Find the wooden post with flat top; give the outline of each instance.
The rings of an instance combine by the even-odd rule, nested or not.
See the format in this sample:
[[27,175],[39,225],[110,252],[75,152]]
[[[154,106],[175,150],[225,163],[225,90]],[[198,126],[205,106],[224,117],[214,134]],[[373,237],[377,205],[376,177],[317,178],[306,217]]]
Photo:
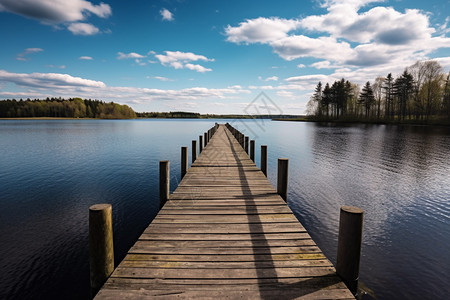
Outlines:
[[91,297],[94,297],[114,270],[114,258],[113,239],[112,216],[112,206],[109,204],[94,204],[89,209],[89,235],[90,269],[90,279]]
[[197,157],[197,142],[196,140],[192,140],[192,163],[194,163]]
[[260,168],[263,174],[267,177],[267,145],[261,145],[261,164]]
[[169,162],[170,161],[166,160],[164,161],[160,161],[159,174],[160,172],[159,185],[159,193],[160,205],[160,209],[162,208],[169,198],[170,190],[170,173]]
[[251,140],[250,143],[250,158],[254,163],[255,161],[255,140]]
[[187,171],[188,167],[188,147],[181,147],[181,179],[183,178]]
[[343,280],[352,293],[356,295],[359,276],[359,270],[362,238],[363,218],[364,211],[358,207],[348,206],[342,206],[340,210],[339,232],[338,241],[337,260],[336,269],[337,273]]
[[279,195],[283,198],[283,200],[287,202],[287,196],[288,176],[288,159],[286,158],[279,158],[278,161],[278,165],[277,186],[277,191]]

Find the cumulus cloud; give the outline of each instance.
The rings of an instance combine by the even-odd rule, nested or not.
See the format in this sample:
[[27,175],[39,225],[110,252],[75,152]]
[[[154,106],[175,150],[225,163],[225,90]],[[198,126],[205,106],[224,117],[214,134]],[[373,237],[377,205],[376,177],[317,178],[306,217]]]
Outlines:
[[173,21],[174,19],[173,15],[168,9],[164,8],[160,10],[160,14],[162,18],[162,20],[169,21]]
[[[41,23],[54,25],[57,24],[69,24],[69,28],[74,23],[85,20],[89,16],[93,14],[104,19],[112,15],[112,11],[109,5],[102,2],[97,5],[85,0],[4,0],[0,0],[0,11],[4,11],[17,14],[22,16],[40,21]],[[80,32],[92,32],[89,34],[94,34],[92,28],[88,29],[80,29],[80,25],[76,25],[72,30],[68,29],[76,34],[80,34]],[[98,28],[95,33],[99,33]],[[76,30],[77,26],[79,30]]]
[[73,23],[68,26],[68,30],[72,32],[73,34],[78,35],[93,35],[99,33],[99,29],[91,24],[87,23]]
[[196,71],[202,73],[210,71],[212,71],[212,69],[203,67],[203,66],[196,64],[195,64],[188,63],[184,65],[185,68]]
[[[326,0],[320,2],[322,8],[326,10],[325,14],[307,16],[301,19],[284,19],[276,17],[248,19],[235,26],[228,25],[225,29],[226,40],[238,44],[247,44],[258,43],[270,45],[275,53],[284,59],[289,61],[305,57],[321,59],[310,66],[320,69],[327,68],[367,67],[384,66],[384,70],[391,68],[403,68],[419,59],[426,59],[429,54],[437,50],[450,47],[450,38],[445,36],[450,17],[442,24],[437,25],[436,29],[431,26],[429,19],[430,14],[416,9],[407,9],[402,12],[390,7],[382,6],[384,1],[368,0]],[[373,3],[380,4],[362,12],[363,7]]]
[[301,23],[296,20],[290,20],[278,18],[268,18],[258,17],[260,18],[245,21],[240,23],[236,28],[229,25],[225,28],[225,33],[227,36],[227,41],[238,43],[266,43],[286,37],[287,33],[299,27]]
[[17,55],[16,60],[25,61],[31,60],[30,59],[28,56],[30,54],[36,53],[44,51],[43,49],[39,48],[27,48],[22,52]]
[[165,51],[165,54],[154,54],[155,58],[159,60],[162,65],[166,66],[170,66],[176,69],[181,69],[185,68],[199,72],[203,73],[205,72],[212,71],[212,69],[204,67],[198,64],[193,64],[190,62],[199,61],[211,62],[215,59],[210,59],[205,56],[195,54],[191,52],[171,51]]
[[146,62],[144,62],[141,60],[147,56],[143,55],[133,52],[128,53],[118,52],[118,54],[117,59],[121,60],[128,59],[134,59],[135,63],[141,66],[145,66],[146,64]]

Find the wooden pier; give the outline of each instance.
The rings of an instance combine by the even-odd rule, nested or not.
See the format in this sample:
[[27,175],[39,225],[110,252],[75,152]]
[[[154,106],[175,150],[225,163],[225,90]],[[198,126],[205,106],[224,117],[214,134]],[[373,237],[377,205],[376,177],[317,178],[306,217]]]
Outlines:
[[338,276],[332,264],[323,254],[263,173],[250,158],[239,141],[225,125],[217,125],[211,133],[205,134],[205,140],[209,141],[185,175],[177,188],[155,218],[111,275],[94,299],[191,298],[210,299],[214,298],[269,299],[355,299],[352,294]]

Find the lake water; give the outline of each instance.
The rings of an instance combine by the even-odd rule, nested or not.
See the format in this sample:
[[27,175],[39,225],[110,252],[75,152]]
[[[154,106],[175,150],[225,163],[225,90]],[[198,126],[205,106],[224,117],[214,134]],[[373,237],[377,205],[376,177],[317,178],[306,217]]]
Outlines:
[[277,157],[289,157],[289,185],[288,204],[330,260],[335,263],[340,205],[355,205],[365,210],[360,281],[374,291],[377,299],[445,299],[450,293],[450,128],[433,127],[372,125],[338,126],[308,123],[236,120],[0,120],[0,267],[2,271],[0,286],[0,299],[89,299],[88,207],[96,203],[112,203],[113,213],[116,264],[121,260],[140,234],[156,215],[158,207],[158,174],[159,160],[170,160],[172,191],[180,179],[180,146],[188,146],[216,122],[229,122],[256,139],[256,160],[259,167],[260,144],[268,145],[268,178],[275,186]]

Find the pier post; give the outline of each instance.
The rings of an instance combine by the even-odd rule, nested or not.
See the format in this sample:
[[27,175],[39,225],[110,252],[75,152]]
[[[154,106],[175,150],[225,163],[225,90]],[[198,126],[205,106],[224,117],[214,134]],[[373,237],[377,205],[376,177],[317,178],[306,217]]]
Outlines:
[[114,270],[114,258],[113,239],[112,216],[112,206],[109,204],[94,204],[89,209],[89,239],[90,261],[90,287],[91,297],[94,297]]
[[196,140],[192,140],[192,163],[194,163],[197,157],[197,142]]
[[187,171],[188,167],[188,147],[181,147],[181,179],[183,178]]
[[336,269],[337,273],[343,280],[352,293],[356,295],[359,276],[359,271],[362,237],[363,217],[364,211],[358,207],[348,206],[342,206],[340,210],[339,232],[338,241],[337,260]]
[[267,177],[267,145],[261,145],[261,167],[260,165],[261,170],[266,177]]
[[203,150],[203,137],[201,134],[199,137],[199,152],[200,154]]
[[255,162],[255,140],[251,140],[250,143],[250,159],[254,161],[252,162]]
[[207,134],[205,131],[204,136],[204,147],[206,147],[208,142],[207,139]]
[[248,156],[249,153],[249,137],[247,136],[245,136],[244,145],[245,152],[246,152]]
[[288,176],[288,159],[286,158],[279,158],[278,161],[277,189],[277,193],[287,202],[287,196]]
[[164,161],[160,161],[160,168],[159,189],[160,209],[162,208],[169,198],[170,190],[170,173],[169,162],[170,161],[166,160]]

